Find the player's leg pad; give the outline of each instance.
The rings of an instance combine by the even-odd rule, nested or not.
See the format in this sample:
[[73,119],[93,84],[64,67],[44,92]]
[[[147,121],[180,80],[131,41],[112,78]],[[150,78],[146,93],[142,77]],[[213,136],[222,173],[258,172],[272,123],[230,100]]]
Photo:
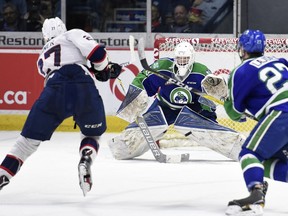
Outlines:
[[[130,159],[139,156],[143,154],[149,150],[149,147],[144,138],[142,133],[138,127],[136,128],[130,128],[122,132],[122,134],[118,136],[113,138],[108,144],[111,151],[115,159],[121,160]],[[163,134],[163,131],[165,131],[165,128],[160,129],[158,128],[150,128],[152,135],[155,139]]]
[[237,161],[243,142],[244,144],[245,139],[242,135],[235,131],[229,128],[223,126],[196,113],[187,107],[185,106],[181,111],[178,116],[174,124],[174,128],[184,134],[189,134],[188,136],[190,140],[197,143],[201,146],[204,146],[221,154],[229,158]]
[[[141,155],[148,151],[149,147],[145,140],[141,131],[137,124],[134,122],[129,125],[120,135],[112,139],[108,144],[112,153],[115,158],[119,160],[130,159]],[[154,139],[157,140],[163,135],[163,132],[168,128],[167,123],[164,117],[163,113],[159,107],[156,107],[155,109],[148,113],[144,115],[145,120],[149,128]]]

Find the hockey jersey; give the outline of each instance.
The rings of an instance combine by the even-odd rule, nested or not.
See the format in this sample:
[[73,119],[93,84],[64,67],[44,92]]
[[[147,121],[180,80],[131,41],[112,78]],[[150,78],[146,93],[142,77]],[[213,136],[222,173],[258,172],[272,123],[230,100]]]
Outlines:
[[[191,92],[185,88],[169,83],[162,78],[154,74],[150,73],[146,70],[144,70],[133,80],[132,84],[138,87],[146,90],[148,96],[156,96],[160,103],[173,109],[181,109],[185,104],[196,112],[204,108],[204,109],[209,110],[209,108],[201,105],[198,101],[199,96]],[[201,82],[204,77],[211,72],[206,66],[200,63],[195,62],[189,74],[182,82],[187,85],[198,90],[202,91]],[[175,79],[175,75],[173,71],[173,58],[165,58],[155,61],[150,67],[166,75]]]
[[45,77],[49,72],[58,69],[64,65],[75,64],[79,64],[86,65],[88,60],[94,63],[100,70],[105,68],[108,64],[107,55],[105,48],[99,44],[86,32],[82,30],[78,29],[72,29],[54,38],[46,43],[43,48],[37,62],[38,71],[41,75]]
[[236,121],[240,120],[243,114],[246,109],[258,119],[267,114],[272,110],[279,110],[288,112],[288,63],[286,59],[282,58],[278,58],[271,56],[262,56],[257,58],[247,59],[240,65],[231,72],[228,82],[228,86],[229,92],[228,97],[224,104],[225,109],[230,118]]

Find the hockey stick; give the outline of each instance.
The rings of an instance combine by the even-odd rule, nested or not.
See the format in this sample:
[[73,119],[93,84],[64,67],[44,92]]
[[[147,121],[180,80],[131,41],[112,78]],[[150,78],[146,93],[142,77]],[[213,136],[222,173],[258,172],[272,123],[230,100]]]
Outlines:
[[[205,98],[209,100],[218,103],[216,104],[224,105],[224,102],[218,99],[211,96],[206,93],[199,90],[191,87],[187,85],[184,83],[172,78],[165,74],[163,74],[151,68],[148,64],[146,59],[145,50],[145,46],[144,39],[142,38],[140,38],[138,44],[138,53],[142,67],[146,70],[165,80],[167,80],[167,84],[174,84],[180,87],[182,87],[188,90],[193,93]],[[253,115],[249,115],[251,114],[245,112],[244,115],[249,118],[257,121],[257,120]]]
[[[189,154],[173,155],[166,155],[162,153],[159,147],[153,138],[145,120],[143,117],[138,116],[136,119],[136,123],[137,123],[149,147],[153,155],[158,162],[163,163],[175,163],[179,162],[188,161],[189,159]],[[131,35],[130,34],[129,38],[130,58],[132,63],[136,59],[134,49],[135,42],[135,38]]]
[[135,53],[134,48],[135,39],[133,35],[129,35],[129,46],[130,54],[130,58],[128,62],[121,63],[120,65],[123,67],[124,67],[131,64],[132,63],[136,61],[136,57]]
[[[126,62],[119,64],[123,67],[125,67],[133,63],[134,61],[135,63],[136,58],[134,48],[135,39],[134,36],[130,35],[129,36],[129,44],[130,56],[130,60],[127,62]],[[118,76],[117,78],[117,79],[119,82],[122,89],[125,94],[126,92],[122,81]]]
[[177,155],[167,155],[162,152],[161,151],[159,147],[155,141],[150,131],[144,118],[140,116],[139,115],[136,119],[136,121],[146,141],[156,160],[161,163],[176,163],[188,161],[190,156],[188,153]]

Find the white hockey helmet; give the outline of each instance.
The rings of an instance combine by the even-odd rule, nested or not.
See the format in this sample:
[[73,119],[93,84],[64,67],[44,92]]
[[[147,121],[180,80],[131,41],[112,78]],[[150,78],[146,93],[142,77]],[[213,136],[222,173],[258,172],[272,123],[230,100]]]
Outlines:
[[195,59],[195,51],[193,47],[189,42],[183,41],[176,45],[176,46],[174,50],[174,61],[173,70],[177,77],[181,78],[185,78],[190,71],[191,70],[192,70]]
[[43,22],[42,32],[44,39],[46,42],[59,35],[67,31],[66,27],[62,20],[60,18],[56,17],[55,18],[45,19],[44,24]]

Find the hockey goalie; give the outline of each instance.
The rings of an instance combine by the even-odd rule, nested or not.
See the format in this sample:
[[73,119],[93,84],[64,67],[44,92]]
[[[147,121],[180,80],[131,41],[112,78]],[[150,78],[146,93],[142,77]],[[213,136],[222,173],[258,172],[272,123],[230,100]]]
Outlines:
[[[109,143],[110,150],[115,158],[120,160],[136,158],[150,149],[134,119],[138,116],[142,114],[155,140],[160,140],[166,131],[169,125],[173,124],[175,129],[182,134],[189,134],[188,139],[201,146],[207,147],[233,160],[238,160],[238,154],[244,141],[243,137],[235,131],[217,123],[216,107],[214,103],[189,91],[186,88],[175,85],[152,73],[147,70],[142,70],[134,79],[130,85],[125,98],[117,112],[117,116],[130,122],[126,129],[119,135],[113,138]],[[210,70],[203,64],[195,61],[195,52],[193,46],[187,42],[180,42],[175,48],[173,58],[162,58],[154,62],[150,67],[157,71],[166,75],[198,90],[202,91],[201,82],[207,74],[211,74]],[[152,102],[149,98],[153,98]],[[148,109],[148,104],[151,104]]]

